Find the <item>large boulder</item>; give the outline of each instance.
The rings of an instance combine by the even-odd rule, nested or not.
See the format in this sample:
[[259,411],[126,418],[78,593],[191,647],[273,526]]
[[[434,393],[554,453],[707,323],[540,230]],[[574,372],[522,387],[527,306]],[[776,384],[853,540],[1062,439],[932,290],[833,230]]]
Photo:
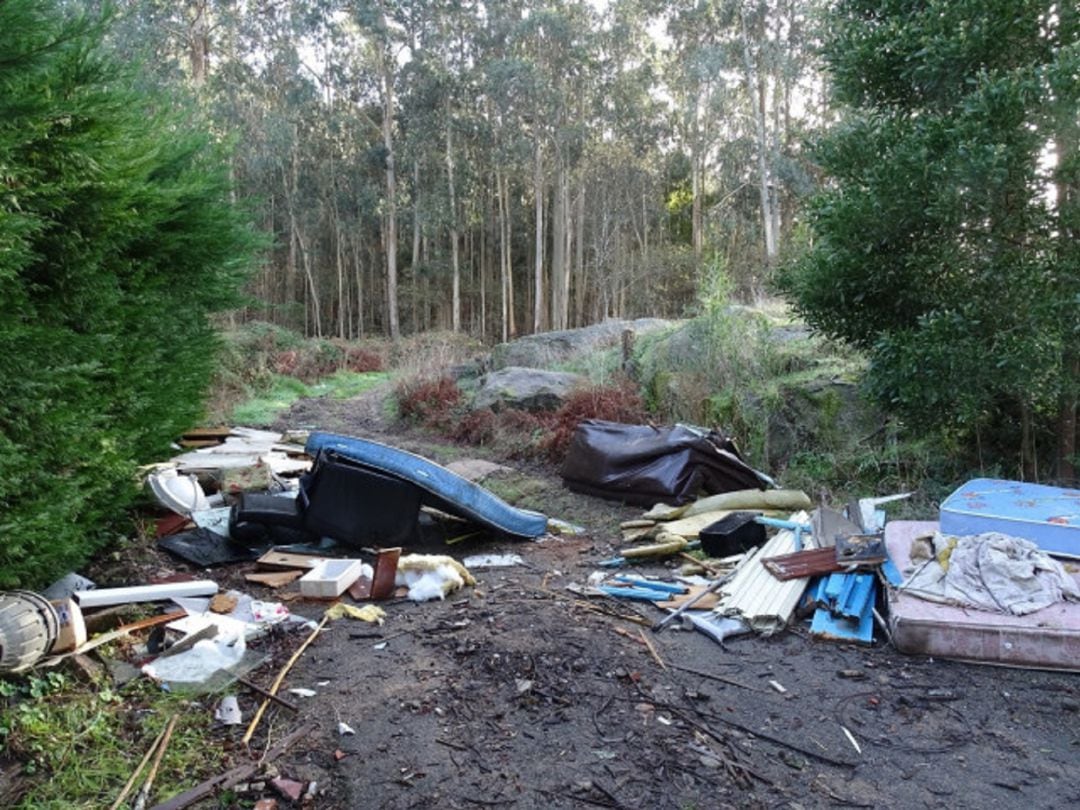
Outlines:
[[550,368],[620,344],[626,331],[630,331],[635,338],[671,327],[674,322],[656,318],[642,318],[634,320],[611,319],[588,327],[541,333],[527,336],[496,346],[491,355],[494,368],[520,367],[539,368]]
[[585,382],[585,378],[576,374],[513,366],[488,373],[483,377],[473,402],[473,409],[478,410],[486,408],[496,411],[506,408],[533,411],[554,410],[561,406],[572,389]]

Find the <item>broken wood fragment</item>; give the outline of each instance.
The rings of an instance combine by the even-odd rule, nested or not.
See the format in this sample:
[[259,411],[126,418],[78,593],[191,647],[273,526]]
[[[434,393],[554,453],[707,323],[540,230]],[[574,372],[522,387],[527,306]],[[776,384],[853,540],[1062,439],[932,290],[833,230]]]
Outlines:
[[[274,681],[269,690],[272,694],[276,694],[288,672],[321,631],[329,619],[325,614],[323,618],[283,667]],[[242,739],[244,746],[249,743],[263,716],[270,703],[270,699],[265,699],[258,709]]]
[[279,757],[297,741],[313,733],[317,728],[314,723],[308,723],[286,736],[265,753],[258,761],[239,766],[208,780],[152,808],[152,810],[181,810],[221,790],[229,788],[249,779],[260,770],[263,765]]
[[305,571],[294,569],[288,570],[249,573],[245,575],[245,581],[263,585],[272,589],[276,589],[289,584],[301,577]]
[[312,554],[289,552],[282,552],[271,550],[259,557],[256,562],[259,566],[275,568],[299,569],[310,570],[320,563],[332,558]]

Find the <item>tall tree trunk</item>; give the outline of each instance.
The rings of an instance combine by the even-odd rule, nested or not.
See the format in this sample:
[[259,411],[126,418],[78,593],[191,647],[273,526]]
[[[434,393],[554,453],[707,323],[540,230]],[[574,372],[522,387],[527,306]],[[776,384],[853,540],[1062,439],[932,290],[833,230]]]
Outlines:
[[765,243],[765,254],[766,266],[772,266],[777,255],[776,235],[774,231],[775,220],[770,189],[770,172],[768,162],[769,145],[766,128],[764,101],[755,74],[748,35],[745,8],[740,8],[740,26],[744,68],[744,79],[755,123],[758,159],[760,201]]
[[703,213],[702,208],[704,161],[701,127],[699,117],[703,90],[699,90],[694,102],[691,142],[691,226],[692,246],[695,259],[700,260],[703,252]]
[[508,248],[508,241],[506,229],[507,212],[503,190],[503,182],[502,174],[498,166],[495,167],[496,191],[498,199],[499,243],[500,306],[501,330],[501,338],[503,343],[508,341],[510,329],[509,325],[508,308],[509,295],[508,286],[509,264],[507,260]]
[[481,341],[486,340],[487,305],[486,296],[486,282],[488,274],[488,265],[487,236],[491,223],[490,195],[486,194],[483,200],[484,211],[482,216],[479,237],[479,282],[480,314],[479,329]]
[[[1065,274],[1074,281],[1063,290],[1062,300],[1074,302],[1066,312],[1065,335],[1063,344],[1061,393],[1058,407],[1056,460],[1058,477],[1064,485],[1075,485],[1078,480],[1076,465],[1078,393],[1080,385],[1080,317],[1076,303],[1080,290],[1074,275]],[[1075,104],[1077,95],[1074,91],[1071,98],[1063,98],[1059,105],[1057,129],[1055,135],[1058,172],[1056,179],[1056,206],[1061,245],[1075,257],[1080,254],[1080,186],[1080,167],[1072,165],[1080,159],[1076,152],[1080,133]],[[1080,11],[1074,2],[1059,4],[1057,27],[1057,44],[1059,52],[1080,41]]]
[[544,260],[544,218],[543,199],[544,193],[542,151],[542,140],[537,132],[534,147],[534,207],[535,229],[534,266],[533,332],[538,333],[544,330],[543,316],[544,310],[543,282]]
[[192,84],[197,91],[201,90],[205,84],[208,75],[211,25],[209,8],[210,0],[198,0],[188,6],[188,23],[187,40],[188,60]]
[[566,221],[565,170],[562,157],[557,150],[555,158],[555,172],[553,182],[552,219],[551,295],[550,299],[551,311],[550,325],[552,329],[564,329],[564,278],[567,272],[567,257],[565,247]]
[[353,265],[356,288],[357,300],[357,304],[356,313],[357,317],[355,329],[356,334],[361,338],[365,337],[364,303],[362,265],[360,254],[361,246],[358,240],[354,240],[353,249]]
[[579,327],[584,325],[584,315],[587,293],[584,258],[585,224],[585,188],[584,181],[581,182],[576,199],[575,258],[575,282],[576,292],[574,308],[574,326]]
[[398,307],[396,186],[393,129],[393,122],[395,111],[393,64],[393,58],[384,45],[380,50],[381,72],[383,95],[382,133],[385,152],[386,202],[385,220],[386,224],[385,246],[386,264],[387,325],[390,338],[396,341],[400,336]]
[[301,228],[294,223],[295,232],[300,252],[301,261],[308,284],[308,290],[310,297],[311,310],[315,336],[319,338],[323,337],[319,298],[314,279],[308,247]]
[[451,245],[452,283],[452,304],[451,327],[453,332],[459,332],[461,328],[461,306],[459,248],[459,237],[457,225],[457,212],[452,143],[452,126],[448,116],[446,131],[446,162],[447,168],[450,217],[449,234]]

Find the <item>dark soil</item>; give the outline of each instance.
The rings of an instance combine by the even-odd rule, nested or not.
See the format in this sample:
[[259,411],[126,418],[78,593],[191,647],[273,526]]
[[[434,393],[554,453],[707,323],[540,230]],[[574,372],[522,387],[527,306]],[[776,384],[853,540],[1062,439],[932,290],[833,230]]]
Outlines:
[[[382,628],[344,619],[329,623],[288,676],[284,686],[316,689],[295,714],[272,708],[255,741],[269,746],[304,721],[314,721],[319,729],[275,763],[281,776],[318,783],[313,806],[321,808],[437,808],[1004,807],[1060,807],[1080,805],[1080,684],[1075,675],[976,666],[903,656],[880,640],[872,649],[813,640],[798,628],[773,638],[743,637],[723,648],[699,633],[670,629],[655,635],[647,627],[663,615],[656,607],[578,600],[564,586],[581,581],[616,549],[618,522],[638,516],[635,510],[567,492],[549,467],[519,467],[490,484],[500,495],[585,527],[585,534],[527,543],[483,542],[421,549],[462,556],[479,550],[518,552],[526,566],[476,573],[480,583],[435,603],[390,602]],[[386,441],[443,462],[485,454],[482,449],[454,447],[384,423],[376,394],[350,401],[308,400],[298,403],[277,426],[320,428]],[[251,678],[268,685],[289,651]],[[318,619],[325,606],[296,601],[293,611]],[[340,736],[339,721],[355,728],[355,735]],[[255,706],[249,694],[241,701],[247,717]],[[848,728],[862,752],[843,733]]]

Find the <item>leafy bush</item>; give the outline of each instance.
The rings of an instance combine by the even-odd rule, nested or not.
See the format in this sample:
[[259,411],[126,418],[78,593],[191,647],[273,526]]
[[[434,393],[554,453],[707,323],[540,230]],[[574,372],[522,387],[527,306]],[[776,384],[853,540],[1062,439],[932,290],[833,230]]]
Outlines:
[[0,4],[0,249],[0,377],[5,381],[0,415],[0,586],[35,586],[81,562],[111,537],[135,491],[130,482],[135,465],[165,452],[171,439],[198,420],[218,341],[206,314],[230,305],[255,247],[252,232],[229,201],[227,172],[219,150],[161,103],[131,92],[127,73],[100,53],[101,21],[66,19],[50,0],[10,0]]
[[[818,145],[816,157],[831,180],[810,206],[811,248],[784,269],[778,281],[813,327],[868,352],[868,387],[882,405],[924,435],[933,430],[972,449],[990,450],[984,438],[993,437],[1003,453],[1018,459],[1024,476],[1046,475],[1051,466],[1035,452],[1058,442],[1058,475],[1072,476],[1080,343],[1080,163],[1078,141],[1080,18],[1073,3],[956,0],[921,4],[843,0],[832,5],[822,48],[841,115]],[[1048,166],[1047,148],[1055,143],[1056,165]]]
[[643,400],[632,382],[625,379],[615,384],[593,386],[572,392],[561,407],[552,416],[550,430],[542,444],[543,450],[551,461],[562,461],[577,426],[583,421],[595,419],[632,424],[642,424],[646,419]]
[[410,378],[398,384],[396,394],[399,416],[404,420],[446,433],[450,432],[455,421],[456,411],[462,400],[462,393],[453,379],[446,377],[433,378]]
[[491,444],[497,436],[498,418],[494,412],[486,408],[471,412],[463,416],[452,429],[451,436],[455,441],[467,444],[481,446]]

